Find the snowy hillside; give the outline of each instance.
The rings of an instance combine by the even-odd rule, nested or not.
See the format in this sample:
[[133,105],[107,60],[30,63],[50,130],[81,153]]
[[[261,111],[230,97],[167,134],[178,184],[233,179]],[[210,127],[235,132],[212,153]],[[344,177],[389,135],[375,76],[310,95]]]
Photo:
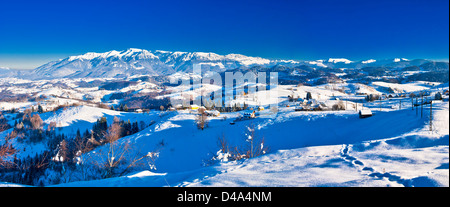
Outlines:
[[106,117],[110,124],[115,116],[123,120],[144,121],[150,122],[149,119],[156,115],[148,114],[142,114],[130,113],[114,111],[106,109],[102,109],[86,106],[80,106],[76,107],[72,107],[65,110],[64,109],[60,110],[55,113],[46,113],[41,116],[46,126],[52,122],[57,123],[57,127],[61,127],[60,132],[68,134],[75,134],[75,129],[79,129],[80,131],[84,131],[91,128],[94,122],[98,119],[102,117]]
[[[226,122],[217,120],[212,122],[208,130],[193,134],[190,115],[181,113],[170,117],[155,127],[131,137],[126,138],[126,140],[149,146],[156,144],[159,139],[164,139],[166,149],[160,152],[160,158],[157,163],[158,168],[156,172],[144,171],[117,178],[95,181],[69,183],[58,186],[381,186],[448,186],[448,152],[448,102],[437,103],[434,117],[436,130],[429,132],[425,120],[421,121],[410,109],[393,112],[381,112],[372,118],[361,120],[353,113],[344,113],[336,115],[323,113],[304,115],[287,110],[279,114],[278,119],[254,120],[259,129],[258,133],[263,134],[272,153],[256,158],[240,161],[224,162],[208,167],[201,167],[201,160],[205,157],[205,153],[216,151],[214,137],[224,134],[234,142],[239,142],[243,135],[238,132],[247,124],[243,122],[233,126]],[[188,133],[193,136],[176,136]],[[389,126],[389,129],[379,130],[384,126]]]
[[[65,78],[44,79],[0,78],[0,165],[0,186],[407,186],[448,186],[448,154],[449,124],[448,82],[445,78],[445,64],[424,64],[420,61],[403,59],[354,61],[342,58],[303,62],[275,60],[233,54],[224,56],[212,53],[189,53],[130,49],[122,52],[90,53],[47,64],[34,72],[41,74],[59,74]],[[220,71],[221,78],[226,72],[277,72],[279,84],[238,82],[230,87],[205,81],[197,83],[201,76],[185,70],[196,62],[212,70]],[[196,103],[204,94],[207,99],[220,92],[231,96],[220,99],[225,105],[207,106],[205,101]],[[186,106],[169,102],[186,98],[192,102]],[[396,68],[395,64],[414,64],[423,64],[416,67]],[[393,63],[388,67],[354,67]],[[185,81],[190,84],[172,83],[171,78]],[[250,91],[251,86],[257,86],[258,90]],[[153,72],[164,75],[155,76],[148,74]]]

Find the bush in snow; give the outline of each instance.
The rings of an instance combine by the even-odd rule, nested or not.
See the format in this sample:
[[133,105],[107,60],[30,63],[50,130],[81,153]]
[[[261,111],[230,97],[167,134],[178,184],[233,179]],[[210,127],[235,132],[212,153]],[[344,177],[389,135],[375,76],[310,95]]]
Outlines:
[[365,99],[367,100],[365,101],[371,102],[372,101],[379,100],[380,99],[380,95],[376,94],[369,94],[371,95],[367,95]]
[[244,135],[245,140],[242,140],[245,142],[241,145],[235,146],[230,145],[224,135],[218,138],[218,143],[219,149],[211,159],[204,161],[204,165],[207,166],[214,164],[218,162],[223,162],[232,161],[257,157],[265,154],[270,150],[265,144],[264,137],[257,136],[254,125],[251,122],[246,128]]
[[345,105],[342,101],[338,101],[338,103],[337,103],[332,106],[332,110],[335,111],[341,110],[345,110]]
[[267,153],[268,152],[268,148],[269,147],[265,146],[265,142],[264,137],[260,137],[256,136],[255,129],[255,128],[252,122],[246,129],[246,133],[245,133],[247,145],[245,154],[244,154],[240,157],[245,158],[251,158],[260,156]]

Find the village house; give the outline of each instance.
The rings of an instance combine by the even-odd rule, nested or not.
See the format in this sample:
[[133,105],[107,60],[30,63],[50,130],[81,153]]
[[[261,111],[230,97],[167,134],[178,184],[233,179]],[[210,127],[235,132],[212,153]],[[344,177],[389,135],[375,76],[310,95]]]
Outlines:
[[370,109],[363,109],[359,111],[359,116],[360,118],[364,118],[371,117],[373,115]]

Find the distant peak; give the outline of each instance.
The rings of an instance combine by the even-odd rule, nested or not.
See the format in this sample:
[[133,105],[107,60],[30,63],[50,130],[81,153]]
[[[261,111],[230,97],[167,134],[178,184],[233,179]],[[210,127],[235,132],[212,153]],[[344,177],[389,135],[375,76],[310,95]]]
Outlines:
[[341,58],[330,58],[329,57],[328,62],[335,63],[344,62],[342,63],[349,64],[353,62],[354,61],[347,60],[349,59]]
[[395,57],[394,62],[409,61],[408,59],[404,58],[396,58]]
[[90,60],[100,56],[102,53],[101,53],[90,52],[86,53],[82,55],[75,56],[71,56],[67,59],[70,61],[82,59],[86,60]]
[[376,60],[374,59],[370,59],[368,60],[362,61],[363,64],[366,64],[376,62]]

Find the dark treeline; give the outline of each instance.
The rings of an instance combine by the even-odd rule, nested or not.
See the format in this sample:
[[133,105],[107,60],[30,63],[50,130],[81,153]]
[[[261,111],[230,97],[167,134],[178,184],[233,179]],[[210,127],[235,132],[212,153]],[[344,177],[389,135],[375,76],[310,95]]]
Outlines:
[[[13,131],[5,137],[5,143],[0,146],[0,181],[29,185],[42,186],[46,183],[46,173],[50,172],[63,175],[68,171],[77,171],[79,167],[77,157],[107,143],[107,135],[109,128],[113,125],[117,126],[119,134],[118,138],[134,134],[147,127],[146,122],[133,122],[121,120],[115,116],[112,124],[108,125],[106,117],[102,117],[95,122],[91,130],[86,129],[83,133],[79,130],[73,135],[66,135],[63,133],[57,133],[57,127],[51,123],[45,131],[42,127],[42,121],[37,113],[33,115],[27,113],[22,119],[16,121]],[[22,149],[14,149],[10,143],[13,138],[22,143],[45,143],[45,146],[39,154],[29,154],[25,157],[18,158],[15,153],[20,152],[26,154],[26,148]],[[60,182],[58,175],[51,183],[56,184]]]

